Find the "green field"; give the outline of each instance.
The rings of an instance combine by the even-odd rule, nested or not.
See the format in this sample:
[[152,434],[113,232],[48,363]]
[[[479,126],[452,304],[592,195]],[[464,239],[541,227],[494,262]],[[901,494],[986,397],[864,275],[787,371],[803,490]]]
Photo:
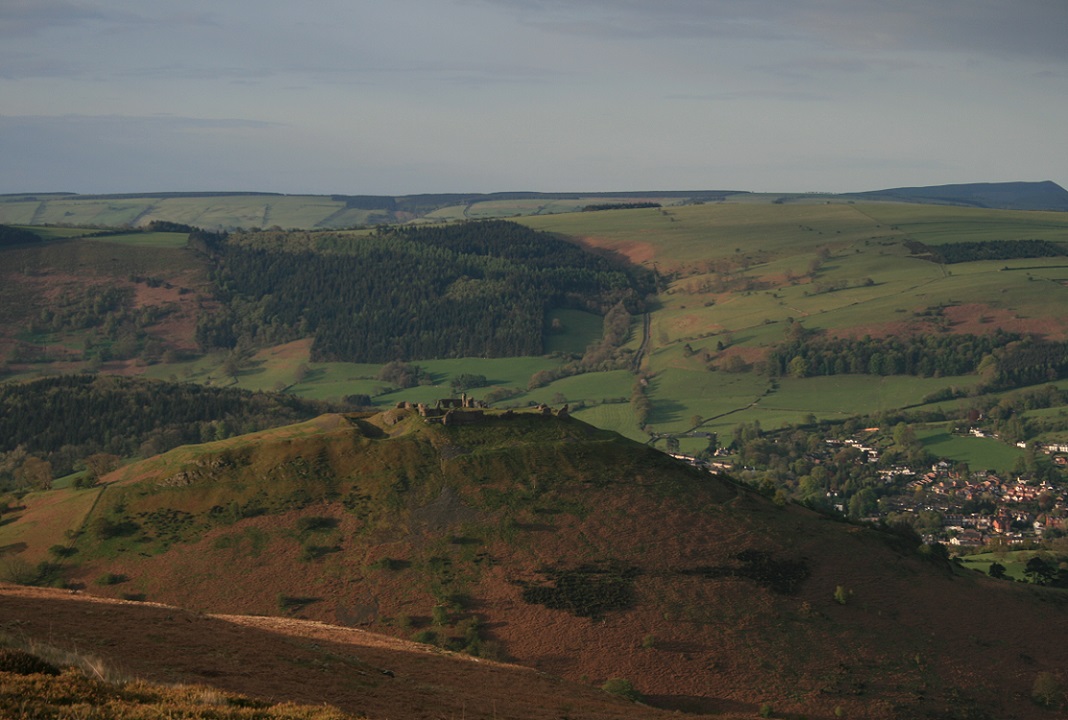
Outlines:
[[527,392],[511,401],[524,404],[543,403],[558,406],[565,402],[575,404],[581,401],[592,404],[628,400],[634,383],[634,376],[626,369],[606,372],[588,373],[560,379],[544,387]]
[[65,227],[45,227],[29,225],[16,226],[34,233],[45,240],[69,239],[70,238],[83,236],[95,232],[93,228]]
[[582,354],[589,345],[600,340],[603,332],[603,319],[595,314],[578,310],[560,309],[551,313],[549,318],[550,324],[559,320],[560,330],[549,330],[546,335],[546,344],[545,349],[547,353],[559,352],[564,353]]
[[181,248],[186,246],[188,239],[188,233],[160,232],[140,232],[104,237],[107,242],[115,244],[159,248]]
[[[60,493],[50,492],[32,492],[22,497],[21,504],[24,508],[13,518],[6,517],[4,523],[0,523],[0,556],[12,550],[25,560],[34,563],[50,559],[46,551],[55,541],[79,530],[103,489],[99,488]],[[18,547],[21,542],[29,546],[23,553]]]
[[0,223],[44,225],[72,225],[143,226],[154,220],[165,220],[207,228],[266,227],[279,226],[285,228],[344,227],[367,223],[368,212],[346,208],[343,202],[320,196],[220,195],[187,197],[112,197],[44,196],[31,200],[11,196],[0,200]]
[[1006,577],[1018,581],[1027,581],[1024,572],[1027,562],[1036,555],[1035,551],[1024,550],[1026,551],[1015,551],[995,552],[961,556],[960,561],[964,567],[988,574],[990,565],[996,561],[1006,568]]
[[780,389],[761,403],[764,407],[798,411],[808,411],[822,417],[843,418],[855,413],[858,406],[868,408],[871,413],[922,404],[923,397],[949,386],[967,388],[977,383],[977,376],[930,378],[903,376],[838,375],[834,376],[803,378],[780,378]]
[[[618,202],[637,202],[642,198],[579,197],[571,199],[492,199],[432,209],[420,218],[406,213],[395,215],[383,205],[382,209],[365,209],[347,206],[343,199],[323,196],[255,194],[205,194],[199,195],[131,196],[11,195],[0,198],[0,224],[31,225],[56,225],[143,226],[154,220],[167,220],[209,229],[254,228],[345,228],[407,221],[422,222],[498,218],[575,212],[590,204]],[[677,198],[655,198],[656,202],[666,205],[685,200],[685,194]]]
[[601,428],[614,431],[628,438],[641,442],[648,440],[648,435],[639,429],[629,404],[602,404],[576,411],[573,416]]
[[1017,460],[1023,456],[1023,450],[1011,445],[995,439],[953,435],[944,428],[935,426],[918,429],[916,434],[928,451],[939,457],[958,462],[966,462],[973,471],[987,469],[1006,474],[1011,471]]
[[[419,361],[412,362],[427,371],[431,384],[398,390],[378,378],[382,365],[337,362],[317,363],[309,361],[308,344],[298,343],[262,351],[241,364],[236,380],[223,374],[222,367],[227,355],[215,353],[193,361],[168,365],[155,365],[146,369],[146,376],[162,379],[185,380],[219,386],[236,387],[256,391],[282,390],[311,399],[338,400],[353,394],[371,395],[375,404],[385,406],[402,401],[434,403],[438,399],[452,397],[451,380],[462,374],[485,376],[489,386],[471,390],[470,396],[481,399],[495,387],[510,387],[525,391],[530,377],[535,373],[558,366],[562,360],[545,357],[529,357],[494,359],[475,358]],[[298,383],[298,368],[301,364],[308,368],[307,376]]]

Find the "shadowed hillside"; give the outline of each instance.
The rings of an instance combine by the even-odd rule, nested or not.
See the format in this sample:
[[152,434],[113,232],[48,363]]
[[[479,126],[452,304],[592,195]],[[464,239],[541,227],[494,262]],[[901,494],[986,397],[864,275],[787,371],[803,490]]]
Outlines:
[[[832,718],[836,708],[848,717],[1043,717],[1029,695],[1040,672],[1060,672],[1068,658],[1062,639],[1068,596],[1056,591],[995,581],[958,568],[919,547],[913,538],[837,522],[795,505],[780,506],[753,492],[576,420],[530,413],[490,414],[468,424],[429,424],[412,410],[395,410],[372,416],[326,416],[310,423],[175,451],[113,473],[67,552],[58,573],[91,593],[156,601],[217,612],[302,617],[393,634],[482,657],[509,659],[575,681],[599,685],[611,678],[626,678],[656,706],[693,712],[756,711],[765,704],[777,711]],[[32,512],[35,497],[27,496],[25,516]],[[18,530],[18,513],[6,530]]]

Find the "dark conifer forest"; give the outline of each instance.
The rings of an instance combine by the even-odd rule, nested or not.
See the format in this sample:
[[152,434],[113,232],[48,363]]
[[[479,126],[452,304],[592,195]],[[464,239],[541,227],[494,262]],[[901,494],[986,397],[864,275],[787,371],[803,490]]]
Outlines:
[[[304,420],[333,409],[330,405],[287,395],[208,387],[191,383],[174,383],[116,376],[97,376],[85,374],[51,377],[27,383],[0,383],[0,460],[15,451],[40,457],[50,463],[56,477],[71,472],[80,460],[98,452],[124,457],[157,454],[182,444],[199,443]],[[0,466],[0,484],[5,482]]]
[[642,311],[645,296],[654,290],[651,272],[621,266],[555,236],[501,220],[432,227],[381,229],[368,238],[340,234],[273,231],[234,233],[221,242],[216,238],[193,238],[194,247],[213,256],[215,284],[224,309],[201,319],[196,337],[203,348],[234,347],[241,340],[257,345],[313,335],[312,360],[321,361],[381,362],[456,357],[507,357],[542,354],[547,312],[556,308],[575,308],[603,314],[621,302],[631,314]]
[[41,237],[30,231],[5,225],[0,225],[0,247],[37,243],[41,242]]

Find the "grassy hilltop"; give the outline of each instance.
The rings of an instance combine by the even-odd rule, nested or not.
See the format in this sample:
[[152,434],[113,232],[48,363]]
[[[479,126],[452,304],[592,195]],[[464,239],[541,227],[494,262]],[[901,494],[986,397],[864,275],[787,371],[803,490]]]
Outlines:
[[[431,425],[410,410],[367,416],[325,416],[309,423],[182,449],[118,470],[100,488],[29,494],[0,530],[5,543],[27,542],[23,558],[51,557],[44,570],[103,596],[162,602],[214,612],[300,617],[365,628],[484,657],[513,660],[574,681],[599,685],[614,677],[627,679],[656,706],[702,712],[755,712],[761,706],[812,716],[898,717],[952,709],[1027,717],[1036,711],[1027,696],[1040,672],[1055,673],[1068,658],[1057,634],[1042,629],[1064,624],[1067,602],[1061,593],[986,579],[924,552],[915,538],[839,523],[800,507],[775,503],[723,478],[710,476],[580,421],[531,413],[491,414],[467,425]],[[68,519],[46,535],[36,526],[44,503]],[[56,496],[92,499],[58,510]]]

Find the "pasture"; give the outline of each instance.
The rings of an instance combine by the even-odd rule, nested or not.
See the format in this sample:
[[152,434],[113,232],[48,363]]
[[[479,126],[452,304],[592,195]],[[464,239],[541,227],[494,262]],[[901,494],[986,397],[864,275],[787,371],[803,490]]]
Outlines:
[[46,551],[58,538],[63,538],[68,531],[75,534],[80,529],[104,488],[97,487],[89,489],[61,492],[30,492],[20,500],[22,509],[5,514],[5,520],[0,525],[0,556],[11,553],[28,562],[35,563],[50,559]]
[[188,239],[188,233],[162,232],[136,232],[105,237],[106,241],[113,244],[158,248],[182,248],[186,246]]
[[952,242],[973,241],[1039,239],[1055,242],[1068,242],[1068,218],[1064,213],[1048,212],[996,210],[932,205],[888,203],[875,203],[863,205],[865,214],[885,226],[890,226],[910,238],[931,246]]
[[583,421],[600,428],[616,432],[623,436],[639,442],[644,442],[648,440],[647,434],[643,433],[638,427],[629,403],[615,404],[603,404],[586,407],[575,412],[574,416]]
[[1010,473],[1018,458],[1023,458],[1023,450],[997,439],[954,435],[947,431],[944,426],[929,426],[916,429],[916,434],[926,449],[936,456],[956,462],[966,462],[972,470],[993,470],[999,473]]
[[90,196],[41,196],[35,199],[10,198],[0,203],[0,224],[129,226],[136,227],[143,226],[154,220],[166,220],[211,229],[223,228],[280,226],[285,228],[342,227],[364,224],[369,220],[369,212],[347,208],[343,202],[324,196],[248,195],[162,196],[111,196],[102,198]]
[[[305,398],[337,401],[354,394],[369,394],[376,405],[387,406],[402,401],[434,403],[438,399],[452,396],[451,381],[462,374],[486,376],[487,387],[469,390],[469,395],[481,399],[495,387],[508,387],[525,392],[530,377],[535,373],[558,366],[562,360],[546,357],[530,357],[495,359],[476,358],[412,361],[426,372],[430,384],[397,390],[389,382],[378,379],[382,365],[338,362],[310,362],[310,340],[304,340],[263,350],[241,363],[236,379],[224,374],[222,368],[226,358],[226,353],[215,353],[193,361],[168,365],[155,365],[146,369],[147,376],[165,379],[172,377],[217,386],[231,386],[254,391],[285,391]],[[303,365],[307,368],[306,374],[297,370]]]
[[921,404],[925,396],[950,386],[968,388],[978,382],[975,376],[928,378],[898,375],[893,376],[837,375],[805,378],[782,378],[778,380],[779,389],[761,402],[761,406],[770,409],[811,412],[822,419],[840,419],[864,413],[874,413]]
[[[750,407],[761,399],[769,389],[768,379],[749,373],[726,373],[673,369],[666,369],[651,380],[647,392],[653,404],[648,423],[656,430],[667,432],[684,432],[698,425],[703,430],[709,425],[721,425],[720,420],[732,427],[740,422],[733,420],[734,415]],[[700,416],[702,422],[694,423],[695,416]]]
[[603,319],[596,314],[578,310],[560,309],[550,313],[549,318],[550,327],[546,334],[546,353],[555,353],[582,354],[590,344],[600,341],[603,333]]
[[961,564],[965,567],[985,574],[989,574],[989,568],[995,561],[1006,567],[1006,578],[1017,581],[1026,581],[1024,573],[1027,563],[1033,556],[1042,554],[1029,549],[1019,551],[999,551],[959,556]]
[[635,381],[632,374],[625,370],[581,374],[560,379],[544,387],[531,390],[511,400],[505,404],[519,403],[524,405],[543,403],[558,407],[564,403],[574,405],[581,401],[590,404],[612,403],[621,400],[628,402]]
[[766,257],[778,257],[813,251],[823,245],[835,248],[867,240],[900,238],[900,233],[878,223],[852,205],[841,203],[823,205],[727,202],[638,210],[627,210],[526,217],[517,221],[534,228],[576,236],[594,244],[628,254],[644,251],[644,260],[658,262],[662,269],[680,269],[711,259],[739,259],[758,253]]
[[63,226],[46,227],[29,225],[16,226],[34,233],[46,241],[80,237],[97,231],[92,228],[69,227]]

